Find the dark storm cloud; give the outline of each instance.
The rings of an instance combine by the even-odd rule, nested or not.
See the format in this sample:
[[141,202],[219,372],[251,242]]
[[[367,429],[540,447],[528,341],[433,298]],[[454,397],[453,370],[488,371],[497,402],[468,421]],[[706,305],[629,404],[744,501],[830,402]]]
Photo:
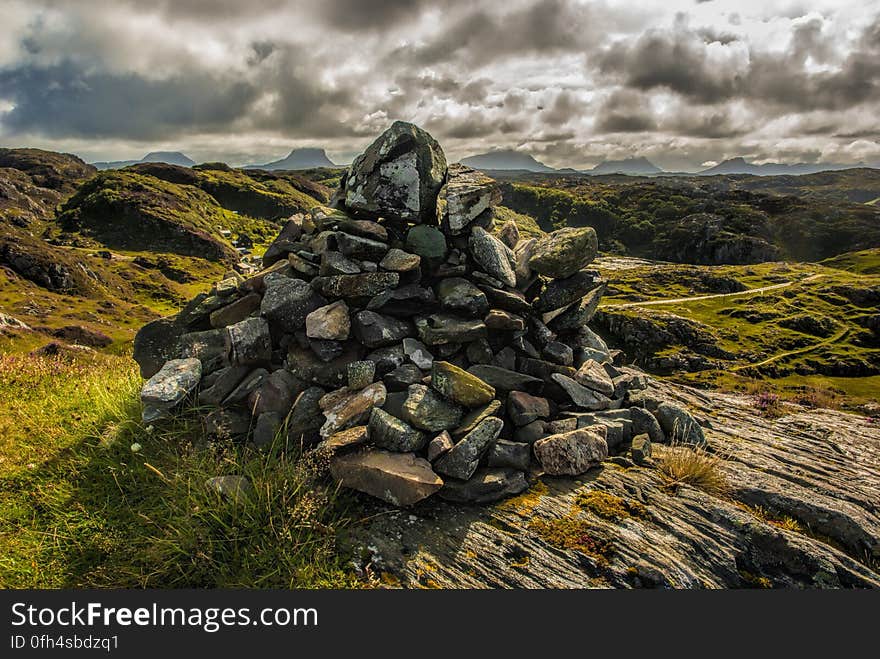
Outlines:
[[649,99],[646,96],[632,90],[620,89],[611,94],[602,104],[599,108],[595,120],[595,126],[597,131],[605,133],[632,133],[656,130],[656,122],[647,105]]
[[709,52],[706,35],[679,25],[670,30],[654,30],[647,32],[633,42],[621,41],[606,49],[596,61],[599,72],[619,80],[631,88],[641,90],[668,89],[694,102],[704,104],[720,103],[741,98],[801,111],[820,109],[839,110],[880,98],[880,19],[867,29],[859,41],[859,48],[849,53],[837,69],[812,71],[807,69],[807,61],[822,63],[830,61],[836,52],[834,42],[822,33],[822,20],[814,19],[795,26],[787,52],[773,55],[757,51],[750,52],[748,58],[738,58],[736,52],[727,50],[727,44],[714,38],[725,50]]
[[0,86],[4,97],[14,104],[13,109],[0,116],[4,128],[23,133],[36,132],[55,137],[129,137],[135,139],[150,139],[187,129],[210,129],[229,124],[247,113],[249,106],[258,96],[260,90],[245,81],[210,77],[201,72],[194,74],[181,73],[163,80],[151,80],[135,74],[115,74],[89,71],[69,60],[50,67],[24,66],[0,71]]
[[505,55],[578,51],[585,41],[587,10],[562,0],[539,0],[533,4],[501,14],[478,8],[445,25],[441,25],[435,36],[427,43],[419,45],[408,45],[397,49],[389,55],[388,61],[403,59],[425,66],[450,61],[466,54],[472,63],[485,64]]
[[400,22],[417,19],[421,12],[431,5],[441,6],[449,3],[425,0],[318,0],[318,13],[327,24],[346,31],[357,31],[385,29]]

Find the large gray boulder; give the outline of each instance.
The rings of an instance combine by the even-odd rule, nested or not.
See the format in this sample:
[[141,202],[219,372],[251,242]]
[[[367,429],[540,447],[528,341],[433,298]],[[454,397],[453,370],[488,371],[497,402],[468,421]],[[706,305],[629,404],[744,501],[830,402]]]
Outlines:
[[354,216],[363,216],[368,218],[383,217],[389,220],[416,223],[437,223],[437,197],[446,179],[447,165],[444,153],[438,143],[425,131],[410,123],[397,121],[356,158],[341,183],[340,195],[343,206]]
[[535,442],[534,453],[546,473],[552,475],[570,475],[574,476],[582,474],[608,457],[608,446],[605,439],[606,427],[601,425],[588,427],[546,437]]

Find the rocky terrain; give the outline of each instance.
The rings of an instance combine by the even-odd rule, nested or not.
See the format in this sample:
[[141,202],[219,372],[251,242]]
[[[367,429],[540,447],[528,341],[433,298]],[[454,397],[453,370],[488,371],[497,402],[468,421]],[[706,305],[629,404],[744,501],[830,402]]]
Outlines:
[[[565,228],[537,238],[522,238],[514,221],[496,227],[494,207],[500,200],[494,181],[466,167],[447,165],[440,146],[418,127],[397,122],[356,159],[330,203],[293,216],[263,256],[263,270],[245,277],[231,270],[210,292],[194,298],[181,313],[146,325],[135,339],[135,356],[147,381],[141,391],[144,423],[157,423],[197,401],[209,438],[276,448],[300,447],[328,455],[331,476],[342,486],[370,495],[344,539],[344,548],[360,576],[394,586],[463,587],[879,587],[880,519],[876,506],[880,433],[873,419],[833,412],[810,412],[788,403],[774,419],[762,414],[751,399],[659,383],[630,366],[589,327],[609,282],[589,267],[598,250],[593,228]],[[659,319],[660,327],[695,343],[722,360],[729,357],[706,330],[670,317]],[[230,475],[207,483],[225,496],[238,497],[253,487],[245,477]],[[718,277],[705,285],[736,293],[745,287]]]

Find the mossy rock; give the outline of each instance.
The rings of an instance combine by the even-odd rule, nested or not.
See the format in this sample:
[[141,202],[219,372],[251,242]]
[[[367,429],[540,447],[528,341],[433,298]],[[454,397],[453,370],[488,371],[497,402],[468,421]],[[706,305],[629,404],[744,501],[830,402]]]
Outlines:
[[479,407],[488,403],[495,398],[495,389],[479,378],[448,362],[442,361],[434,361],[432,367],[432,387],[444,396],[460,404],[470,408]]

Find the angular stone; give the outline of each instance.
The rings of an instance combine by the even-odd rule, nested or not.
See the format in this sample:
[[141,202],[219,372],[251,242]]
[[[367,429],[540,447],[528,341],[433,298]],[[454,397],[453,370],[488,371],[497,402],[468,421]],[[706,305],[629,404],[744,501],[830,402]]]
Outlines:
[[323,362],[328,363],[340,357],[344,351],[344,344],[338,341],[308,338],[308,342],[309,346],[316,357]]
[[266,277],[265,283],[266,289],[261,305],[261,313],[272,325],[280,328],[283,332],[292,333],[304,327],[306,317],[311,312],[327,304],[327,300],[316,293],[308,283],[302,280],[285,277],[277,274],[273,274]]
[[430,462],[434,462],[438,458],[447,453],[454,445],[452,438],[446,429],[430,441],[427,448],[427,458]]
[[442,308],[448,311],[461,314],[472,318],[485,316],[489,309],[487,298],[483,291],[466,279],[458,277],[453,277],[442,280],[435,285],[435,292]]
[[274,443],[283,424],[283,416],[275,412],[265,412],[256,418],[252,435],[252,441],[255,446],[259,448],[270,446]]
[[413,428],[404,421],[392,415],[379,407],[375,407],[371,412],[367,426],[369,440],[378,447],[397,452],[405,452],[420,451],[426,444],[427,438],[422,432]]
[[441,264],[446,257],[447,251],[447,244],[445,236],[440,229],[434,226],[420,225],[411,228],[407,234],[405,244],[407,251],[418,255],[421,259],[422,263],[432,268],[436,267]]
[[556,419],[547,424],[547,430],[549,434],[558,434],[571,431],[577,429],[579,424],[579,419],[576,417],[566,417],[564,418]]
[[202,374],[206,375],[221,368],[229,365],[228,331],[224,328],[183,334],[179,340],[178,354],[182,358],[194,358],[200,360],[202,367]]
[[351,362],[347,366],[347,380],[349,388],[354,389],[362,389],[372,384],[375,378],[376,368],[375,362],[366,360],[362,361]]
[[423,374],[419,368],[413,364],[404,364],[385,375],[383,379],[389,391],[406,391],[411,384],[416,384],[421,382],[423,378]]
[[388,242],[388,232],[386,228],[380,224],[376,222],[368,220],[354,220],[344,217],[336,221],[336,228],[348,234],[382,242]]
[[234,365],[241,365],[246,366],[250,365],[267,364],[272,358],[272,344],[268,322],[262,318],[248,318],[226,328],[228,334],[229,356],[230,362]]
[[142,387],[140,398],[144,405],[159,411],[168,412],[188,397],[197,387],[201,379],[202,367],[201,363],[197,358],[170,360],[151,378]]
[[319,269],[319,276],[326,277],[340,275],[352,275],[360,273],[360,268],[356,263],[339,252],[331,251],[325,251],[321,257],[321,263]]
[[470,252],[475,260],[485,272],[499,280],[504,284],[511,287],[516,286],[516,276],[514,270],[516,261],[513,252],[503,243],[480,227],[476,226],[472,228],[468,244]]
[[396,345],[377,349],[367,355],[366,359],[376,363],[376,373],[383,376],[403,365],[406,360],[406,356],[401,345]]
[[345,389],[325,395],[320,399],[319,404],[325,416],[325,422],[320,430],[320,435],[325,438],[341,430],[365,423],[369,418],[372,410],[382,406],[385,402],[387,392],[383,383],[374,383],[361,390],[351,391]]
[[348,306],[344,301],[340,300],[319,308],[306,315],[305,322],[306,335],[310,338],[341,341],[348,339],[351,328],[351,323]]
[[694,417],[685,409],[672,403],[664,402],[659,405],[655,414],[668,440],[672,443],[678,443],[696,446],[706,445],[706,441],[703,430]]
[[281,276],[290,276],[292,272],[291,266],[287,260],[281,260],[249,277],[242,284],[240,288],[245,291],[252,291],[261,294],[265,291],[265,278],[272,274],[277,274]]
[[327,449],[336,452],[341,452],[367,443],[367,427],[364,425],[359,425],[347,429],[336,432],[320,442],[318,446],[323,449]]
[[408,322],[367,310],[356,313],[354,319],[354,331],[357,338],[362,344],[371,349],[397,344],[405,338],[413,335],[414,331],[412,327]]
[[342,254],[350,258],[362,260],[379,261],[384,257],[389,248],[386,243],[371,239],[358,236],[354,236],[343,232],[338,232],[336,236],[339,250]]
[[471,367],[466,371],[498,390],[507,391],[519,390],[534,394],[540,394],[545,384],[542,380],[525,374],[491,365],[478,364]]
[[256,293],[250,293],[226,306],[215,311],[210,314],[210,323],[213,328],[222,328],[239,322],[243,320],[260,308],[262,297]]
[[219,406],[224,399],[232,392],[251,371],[250,366],[228,366],[216,372],[216,377],[210,387],[200,390],[198,400],[201,406],[212,407]]
[[640,434],[633,438],[630,451],[630,454],[634,462],[638,465],[644,465],[651,456],[651,440],[647,434]]
[[613,396],[615,392],[615,386],[611,379],[602,365],[594,360],[590,359],[585,361],[580,367],[574,377],[575,381],[586,387],[609,397]]
[[517,354],[510,346],[506,346],[495,354],[492,360],[492,365],[509,370],[516,370]]
[[410,284],[396,289],[386,291],[374,297],[367,305],[367,309],[388,315],[409,318],[416,314],[420,314],[434,310],[436,303],[436,298],[432,289],[424,288],[414,284]]
[[523,294],[515,290],[506,290],[485,285],[481,285],[481,289],[484,293],[491,307],[508,311],[520,314],[530,312],[532,307]]
[[352,299],[371,297],[375,296],[388,289],[395,288],[399,282],[399,274],[387,272],[375,272],[347,275],[339,275],[324,277],[318,277],[312,280],[311,285],[323,294],[330,297]]
[[256,418],[270,412],[278,414],[282,418],[288,414],[295,398],[301,390],[301,386],[294,376],[288,371],[284,369],[274,371],[264,378],[259,387],[249,395],[249,409]]
[[179,352],[178,342],[183,330],[174,317],[157,319],[143,326],[136,334],[133,347],[133,357],[139,365],[141,378],[149,378],[156,374],[167,361],[178,356]]
[[549,322],[550,328],[557,332],[563,332],[576,331],[586,326],[594,317],[608,284],[603,283],[582,297],[580,301],[564,311]]
[[404,338],[402,342],[404,352],[410,360],[420,369],[429,370],[433,363],[433,356],[424,344],[417,340],[412,338]]
[[550,281],[539,296],[533,303],[533,309],[538,312],[543,313],[562,308],[580,300],[588,293],[606,283],[595,271],[582,270],[567,278]]
[[610,404],[610,399],[603,395],[579,384],[573,379],[560,373],[553,373],[550,378],[562,387],[568,395],[574,404],[583,409],[592,410],[596,410],[607,409]]
[[666,436],[656,417],[650,412],[639,407],[629,408],[633,426],[633,433],[636,435],[647,434],[652,442],[659,443],[666,443]]
[[511,342],[511,347],[517,351],[530,358],[537,359],[541,356],[536,347],[530,342],[522,336],[514,338]]
[[508,397],[507,404],[507,411],[510,418],[514,425],[518,427],[527,425],[538,419],[547,419],[550,415],[550,408],[549,401],[545,398],[537,397],[521,391],[511,391]]
[[425,317],[417,317],[415,322],[417,331],[422,342],[429,346],[456,343],[464,343],[486,337],[486,327],[481,319],[465,319],[445,314],[433,314]]
[[251,394],[259,389],[269,374],[267,370],[263,368],[257,368],[250,372],[222,402],[223,407],[229,407],[244,403],[251,395]]
[[462,233],[467,226],[483,213],[501,202],[501,195],[494,180],[478,171],[459,164],[449,165],[449,175],[445,191],[447,220],[450,232],[454,235]]
[[302,235],[302,218],[298,216],[294,216],[285,224],[281,231],[266,250],[262,258],[262,268],[268,268],[277,262],[286,259],[288,253],[296,251],[298,243]]
[[546,358],[555,363],[564,366],[572,366],[574,359],[573,351],[571,347],[558,341],[550,341],[543,349],[542,353]]
[[561,279],[569,277],[585,267],[595,259],[598,251],[598,243],[596,231],[591,227],[576,228],[572,227],[567,227],[555,231],[539,239],[528,262],[532,270],[554,279]]
[[528,471],[531,458],[531,448],[529,444],[498,439],[490,448],[487,454],[487,465],[490,467],[506,467],[524,471]]
[[431,386],[445,397],[461,405],[471,408],[483,406],[491,401],[495,396],[495,389],[480,378],[448,362],[442,361],[434,361],[432,369]]
[[288,432],[288,437],[296,441],[299,435],[316,431],[323,425],[325,418],[319,404],[320,399],[326,394],[320,387],[310,387],[298,395],[287,418]]
[[336,456],[331,460],[330,470],[333,478],[343,486],[371,495],[395,506],[410,506],[432,495],[443,486],[443,481],[432,469],[429,461],[418,457],[413,453],[393,453],[381,450],[368,450],[360,452]]
[[549,436],[537,441],[534,445],[534,453],[541,466],[546,473],[552,475],[566,475],[577,476],[597,465],[608,457],[608,446],[606,442],[604,426],[596,426],[592,428],[586,428]]
[[319,267],[298,254],[292,253],[288,255],[288,261],[294,271],[304,275],[307,277],[313,277],[319,273]]
[[484,319],[486,327],[491,330],[512,331],[521,331],[525,329],[525,323],[522,317],[516,315],[504,310],[492,309]]
[[487,339],[479,339],[468,344],[466,351],[466,357],[471,364],[490,364],[494,356]]
[[408,390],[408,396],[403,406],[403,414],[402,419],[414,427],[432,432],[436,432],[456,427],[460,423],[463,413],[462,409],[458,406],[445,400],[433,390],[422,384],[412,384]]
[[514,264],[516,280],[517,280],[516,286],[524,291],[534,280],[536,275],[532,271],[528,264],[537,243],[537,239],[531,238],[524,240],[520,240],[515,247],[514,252],[515,264]]
[[447,481],[437,495],[448,501],[460,503],[488,504],[520,493],[528,489],[528,483],[524,473],[518,470],[506,468],[478,469],[468,481]]
[[204,418],[206,434],[209,438],[216,440],[236,440],[247,435],[251,428],[252,419],[250,415],[242,411],[225,408],[219,408],[212,411]]
[[536,420],[515,430],[513,436],[515,441],[531,445],[540,439],[548,435],[547,423],[541,420]]
[[466,413],[463,417],[459,426],[451,431],[452,437],[457,440],[465,436],[473,430],[485,419],[496,414],[501,407],[501,402],[498,400],[493,400],[482,407],[473,409]]
[[420,267],[421,258],[419,255],[410,253],[397,248],[391,248],[378,264],[380,268],[387,271],[401,272],[409,272],[415,270]]
[[341,191],[346,209],[355,216],[380,217],[400,222],[421,223],[434,223],[437,217],[437,198],[446,177],[447,163],[440,145],[425,131],[412,124],[397,121],[356,158],[341,182]]
[[488,417],[482,421],[447,453],[436,461],[435,468],[439,473],[463,480],[469,479],[476,470],[480,459],[493,441],[497,438],[503,427],[503,422],[496,417]]

